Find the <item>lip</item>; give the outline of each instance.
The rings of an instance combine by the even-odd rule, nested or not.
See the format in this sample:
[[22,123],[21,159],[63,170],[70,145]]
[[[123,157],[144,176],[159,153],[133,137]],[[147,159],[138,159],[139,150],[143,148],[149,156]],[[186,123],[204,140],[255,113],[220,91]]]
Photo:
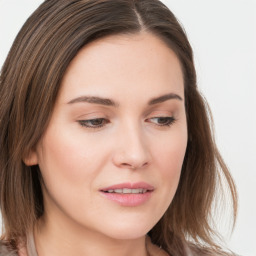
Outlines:
[[[138,182],[136,183],[124,183],[112,185],[108,187],[101,189],[100,190],[101,195],[105,198],[118,204],[122,206],[131,207],[139,206],[142,205],[147,202],[150,198],[154,190],[153,186],[147,183],[143,182]],[[144,193],[133,194],[109,193],[105,192],[109,190],[120,189],[125,189],[123,188],[134,189],[138,189],[140,188],[148,190]]]
[[124,183],[112,185],[111,186],[100,189],[100,191],[104,191],[118,189],[128,188],[129,189],[136,189],[140,188],[150,190],[150,191],[154,190],[154,187],[151,185],[147,183],[143,182],[138,182],[136,183]]

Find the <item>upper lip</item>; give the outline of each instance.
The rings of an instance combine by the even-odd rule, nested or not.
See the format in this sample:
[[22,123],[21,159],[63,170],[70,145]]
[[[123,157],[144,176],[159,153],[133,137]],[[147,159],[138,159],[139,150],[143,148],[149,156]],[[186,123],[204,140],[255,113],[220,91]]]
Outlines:
[[155,189],[154,188],[153,186],[149,184],[144,182],[131,183],[127,182],[129,183],[123,183],[117,184],[102,188],[102,189],[99,190],[104,191],[119,189],[123,189],[125,188],[132,189],[146,189],[151,191]]

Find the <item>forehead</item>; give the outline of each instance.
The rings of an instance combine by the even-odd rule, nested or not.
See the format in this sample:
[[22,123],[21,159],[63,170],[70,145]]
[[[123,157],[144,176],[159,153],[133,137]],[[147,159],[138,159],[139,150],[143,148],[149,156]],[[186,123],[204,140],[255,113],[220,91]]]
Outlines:
[[150,91],[161,94],[170,92],[170,90],[183,95],[183,78],[182,71],[179,60],[175,53],[159,38],[151,33],[142,32],[137,34],[119,35],[109,36],[95,41],[87,45],[79,51],[77,55],[70,64],[63,79],[61,89],[61,98],[67,100],[72,96],[76,96],[83,93],[90,94],[103,94],[108,97],[114,94],[118,97],[118,95],[125,93],[127,96],[141,93],[145,95],[150,94]]

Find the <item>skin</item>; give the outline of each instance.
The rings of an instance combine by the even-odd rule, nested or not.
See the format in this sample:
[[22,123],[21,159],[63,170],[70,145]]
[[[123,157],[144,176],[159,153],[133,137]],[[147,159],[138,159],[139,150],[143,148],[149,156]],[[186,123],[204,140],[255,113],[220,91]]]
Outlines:
[[[84,47],[73,60],[65,74],[49,125],[37,146],[24,161],[28,165],[39,164],[42,174],[45,212],[35,229],[36,246],[40,256],[49,255],[122,255],[146,256],[145,239],[146,234],[160,219],[170,204],[177,188],[187,143],[187,129],[185,109],[183,77],[179,60],[172,50],[157,37],[149,33],[143,32],[137,34],[112,36],[95,41]],[[141,205],[132,207],[123,206],[107,199],[98,191],[102,188],[125,182],[146,182],[154,187],[151,198]],[[80,101],[82,96],[95,96],[112,100],[116,106],[110,106]],[[149,105],[149,101],[167,94],[178,95],[181,99],[177,97]],[[83,126],[86,124],[97,128]]]

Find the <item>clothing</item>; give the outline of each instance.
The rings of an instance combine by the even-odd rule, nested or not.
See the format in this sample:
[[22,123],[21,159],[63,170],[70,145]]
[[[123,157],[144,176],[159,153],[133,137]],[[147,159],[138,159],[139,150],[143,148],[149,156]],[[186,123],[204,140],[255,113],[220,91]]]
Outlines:
[[[198,255],[205,256],[239,256],[232,253],[221,252],[215,253],[214,251],[210,250],[204,250],[203,252],[199,250],[195,247],[192,251],[188,247],[187,250],[186,255],[189,256],[200,256]],[[147,237],[146,240],[146,245],[148,253],[148,256],[169,256],[165,251],[161,249],[157,246],[151,243],[151,241],[149,237]],[[13,251],[10,251],[2,241],[0,241],[0,256],[18,256],[17,252]],[[38,256],[34,245],[34,240],[29,239],[30,241],[28,244],[27,248],[28,252],[28,256]]]
[[[146,240],[146,245],[149,256],[167,256],[169,255],[157,246],[151,243],[151,241],[149,237],[147,237]],[[17,252],[11,251],[4,245],[4,243],[0,241],[0,256],[18,256]],[[28,244],[28,251],[29,255],[27,256],[38,256],[36,252],[35,246],[34,243],[33,238],[29,238],[30,242]]]
[[157,246],[153,244],[148,236],[146,238],[146,243],[147,251],[149,255],[150,256],[169,256],[166,252]]
[[4,242],[0,242],[0,256],[15,256],[19,255],[15,252],[9,250],[3,243]]

